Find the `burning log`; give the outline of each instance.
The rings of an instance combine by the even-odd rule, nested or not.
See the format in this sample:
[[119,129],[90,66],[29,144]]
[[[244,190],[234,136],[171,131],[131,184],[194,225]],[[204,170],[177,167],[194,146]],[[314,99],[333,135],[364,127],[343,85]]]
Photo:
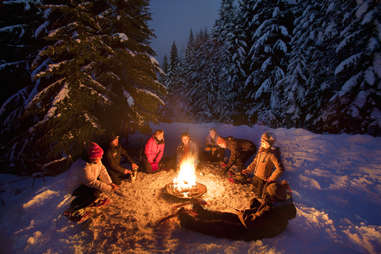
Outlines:
[[196,182],[195,166],[195,162],[193,158],[188,158],[182,162],[180,166],[180,170],[177,176],[173,180],[173,182],[166,185],[165,189],[167,193],[178,198],[185,199],[197,198],[202,196],[207,190],[206,186],[200,183]]

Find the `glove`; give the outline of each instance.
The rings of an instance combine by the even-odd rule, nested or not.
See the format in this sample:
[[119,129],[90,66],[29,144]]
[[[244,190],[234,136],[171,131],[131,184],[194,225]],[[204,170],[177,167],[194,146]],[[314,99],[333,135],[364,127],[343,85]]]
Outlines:
[[159,169],[159,164],[157,163],[152,163],[154,164],[151,164],[153,172],[154,171],[155,171]]
[[227,166],[228,165],[223,162],[221,162],[220,165],[220,167],[225,169]]

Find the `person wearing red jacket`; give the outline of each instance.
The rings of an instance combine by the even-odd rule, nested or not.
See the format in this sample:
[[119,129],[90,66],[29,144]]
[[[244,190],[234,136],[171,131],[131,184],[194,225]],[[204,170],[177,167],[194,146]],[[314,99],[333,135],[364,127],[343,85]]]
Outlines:
[[164,139],[164,131],[162,130],[156,130],[153,135],[149,138],[145,145],[143,160],[143,164],[145,172],[150,173],[154,173],[159,171],[159,164],[163,156],[165,146]]

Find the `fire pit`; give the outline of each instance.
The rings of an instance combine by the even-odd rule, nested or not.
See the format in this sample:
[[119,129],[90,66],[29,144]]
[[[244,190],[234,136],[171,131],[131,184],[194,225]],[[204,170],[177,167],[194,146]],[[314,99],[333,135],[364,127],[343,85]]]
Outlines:
[[180,166],[180,170],[177,177],[174,178],[172,183],[168,183],[165,187],[165,191],[170,195],[174,196],[181,199],[188,199],[201,197],[207,190],[206,186],[200,183],[196,183],[195,164],[194,159],[190,158],[183,161]]

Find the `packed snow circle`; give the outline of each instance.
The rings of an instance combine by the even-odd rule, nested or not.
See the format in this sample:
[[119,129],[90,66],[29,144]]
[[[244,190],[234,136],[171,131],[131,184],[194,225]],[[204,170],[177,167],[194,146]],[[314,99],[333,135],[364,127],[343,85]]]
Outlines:
[[[111,195],[112,202],[106,207],[94,208],[90,220],[81,224],[76,224],[68,220],[63,214],[73,198],[65,190],[66,172],[56,177],[33,178],[10,175],[0,175],[0,241],[2,245],[1,253],[307,253],[350,253],[381,253],[381,220],[379,216],[381,208],[381,139],[365,135],[319,135],[300,129],[272,129],[262,126],[247,127],[218,124],[190,124],[176,123],[154,126],[166,130],[166,150],[170,151],[178,144],[180,133],[188,131],[199,144],[203,143],[209,127],[215,127],[222,136],[232,136],[248,139],[258,145],[260,136],[265,131],[271,131],[277,138],[276,145],[280,147],[286,172],[282,177],[290,183],[297,212],[296,218],[290,220],[286,231],[275,237],[254,241],[234,241],[205,235],[184,229],[173,219],[159,225],[155,224],[161,219],[171,214],[179,203],[165,196],[162,188],[176,176],[175,170],[162,171],[155,174],[139,173],[135,182],[123,182],[120,187],[123,197],[116,194]],[[219,173],[219,166],[211,163],[201,163],[197,170],[197,182],[204,184],[208,190],[203,196],[207,204],[207,208],[212,210],[227,211],[247,208],[252,197],[252,191],[245,185],[230,183],[226,177]],[[128,142],[142,142],[145,137],[137,135]]]

